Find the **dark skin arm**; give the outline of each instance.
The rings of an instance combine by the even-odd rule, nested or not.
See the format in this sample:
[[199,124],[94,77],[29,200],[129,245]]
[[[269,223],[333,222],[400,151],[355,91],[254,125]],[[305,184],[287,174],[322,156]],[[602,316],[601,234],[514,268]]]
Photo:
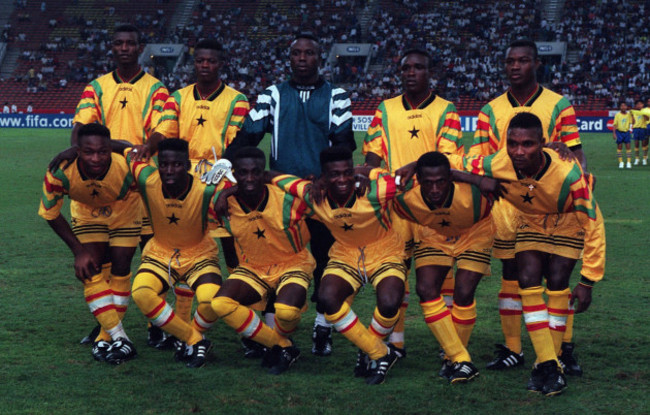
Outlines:
[[451,180],[457,182],[468,183],[477,186],[482,194],[487,197],[493,197],[494,199],[498,199],[504,196],[507,192],[506,188],[503,185],[503,181],[488,177],[473,174],[453,169],[451,169]]
[[227,199],[236,193],[238,189],[237,185],[232,186],[232,187],[222,190],[214,203],[214,210],[218,221],[221,217],[225,217],[230,220],[230,215],[228,207],[228,203]]
[[581,313],[585,311],[589,308],[592,300],[592,287],[583,284],[579,284],[573,289],[570,304],[573,305],[576,300],[578,303],[578,305],[575,309],[575,313]]
[[365,164],[369,166],[376,167],[380,167],[381,165],[382,160],[380,156],[374,153],[370,152],[366,154],[365,160]]
[[73,233],[68,223],[63,216],[60,215],[56,218],[47,222],[57,235],[68,245],[74,256],[74,263],[75,275],[82,283],[85,279],[89,279],[100,271],[100,266],[95,260],[92,255],[81,243]]
[[159,133],[154,132],[145,144],[133,146],[134,150],[137,150],[133,156],[134,161],[138,161],[147,160],[155,154],[157,153],[158,144],[167,137]]

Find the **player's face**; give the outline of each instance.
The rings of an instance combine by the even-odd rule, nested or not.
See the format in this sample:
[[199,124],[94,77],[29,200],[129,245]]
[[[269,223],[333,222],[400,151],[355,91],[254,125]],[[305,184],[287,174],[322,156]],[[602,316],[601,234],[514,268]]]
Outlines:
[[89,135],[82,138],[79,143],[78,156],[79,161],[84,173],[93,178],[98,177],[105,173],[110,166],[111,160],[111,152],[110,139],[95,135]]
[[507,141],[507,151],[515,169],[529,176],[536,173],[538,171],[542,158],[543,139],[539,134],[539,130],[533,129],[514,128],[508,130]]
[[137,63],[139,55],[142,51],[142,47],[139,43],[137,33],[131,32],[116,32],[113,38],[112,45],[112,50],[114,58],[118,65],[132,65]]
[[158,166],[162,183],[166,186],[171,187],[177,186],[185,184],[188,176],[188,171],[190,167],[190,163],[186,153],[175,151],[165,150],[159,153]]
[[439,166],[435,167],[422,167],[417,176],[418,181],[421,185],[421,189],[422,195],[428,202],[437,206],[441,206],[446,201],[449,191],[451,185],[449,169],[443,166]]
[[402,59],[400,68],[402,81],[405,92],[416,94],[429,89],[429,82],[430,74],[427,57],[419,54],[410,54]]
[[316,42],[310,39],[301,38],[295,41],[290,48],[290,64],[294,80],[299,83],[311,83],[316,81],[318,76],[318,70],[320,62],[319,48]]
[[638,110],[639,110],[643,109],[644,105],[642,101],[638,101],[635,105],[635,109]]
[[529,85],[536,82],[536,71],[540,64],[540,62],[534,59],[534,52],[531,47],[523,46],[525,47],[511,47],[507,52],[505,66],[506,75],[511,85],[515,87],[521,87]]
[[625,103],[621,103],[620,108],[620,109],[622,112],[626,112],[628,109],[628,105]]
[[329,193],[335,198],[340,199],[344,199],[350,196],[354,188],[354,170],[352,160],[345,160],[341,161],[336,161],[327,163],[323,165],[323,175],[324,175]]
[[216,81],[219,76],[219,71],[221,67],[221,62],[217,51],[210,49],[196,49],[194,56],[194,65],[197,75],[198,82],[204,82],[208,83]]
[[249,158],[244,158],[236,160],[233,174],[238,184],[238,194],[244,196],[252,196],[261,195],[264,185],[264,165],[259,159]]

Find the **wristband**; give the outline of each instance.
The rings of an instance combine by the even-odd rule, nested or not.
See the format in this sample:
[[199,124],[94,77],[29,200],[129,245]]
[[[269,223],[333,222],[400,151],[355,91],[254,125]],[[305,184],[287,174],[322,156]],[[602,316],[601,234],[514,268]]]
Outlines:
[[585,286],[592,289],[595,284],[595,282],[586,278],[587,277],[581,276],[581,278],[579,284]]

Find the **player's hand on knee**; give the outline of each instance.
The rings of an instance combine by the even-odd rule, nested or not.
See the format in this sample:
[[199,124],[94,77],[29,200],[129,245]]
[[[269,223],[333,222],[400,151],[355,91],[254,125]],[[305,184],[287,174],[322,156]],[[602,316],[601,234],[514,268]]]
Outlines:
[[50,162],[48,168],[51,173],[55,173],[61,164],[65,161],[67,163],[61,168],[64,170],[73,163],[76,159],[78,155],[78,146],[72,146],[65,150],[64,150],[55,156]]
[[582,284],[578,284],[574,289],[572,293],[570,304],[573,306],[576,301],[578,302],[578,306],[575,309],[575,313],[580,313],[586,311],[589,307],[591,303],[592,299],[592,288]]
[[91,254],[87,250],[83,250],[75,254],[74,266],[75,270],[75,274],[76,278],[83,282],[90,279],[101,271],[101,267],[97,263]]

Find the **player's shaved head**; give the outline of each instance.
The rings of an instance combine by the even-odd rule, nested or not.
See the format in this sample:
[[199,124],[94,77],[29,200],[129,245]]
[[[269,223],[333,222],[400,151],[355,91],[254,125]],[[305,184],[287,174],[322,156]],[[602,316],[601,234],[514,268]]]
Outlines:
[[314,42],[316,46],[320,48],[320,42],[319,38],[312,33],[310,32],[302,32],[297,35],[296,36],[291,43],[291,45],[295,44],[298,40],[303,39],[305,39],[310,40]]
[[517,39],[510,43],[508,47],[508,50],[519,47],[526,47],[531,49],[533,58],[534,60],[538,60],[538,51],[537,46],[535,42],[529,39]]
[[540,120],[535,114],[528,112],[520,112],[513,117],[510,122],[508,128],[508,132],[514,129],[518,129],[535,130],[535,136],[539,138],[540,141],[543,141],[543,128],[542,124]]
[[141,37],[139,29],[135,26],[130,24],[124,24],[116,27],[114,31],[114,36],[118,33],[135,33],[138,43],[140,43]]
[[450,164],[448,158],[443,154],[439,152],[435,151],[423,154],[417,161],[416,166],[416,174],[421,175],[423,170],[421,169],[429,167],[433,168],[438,167],[442,167],[448,172],[450,172]]
[[79,128],[77,138],[78,136],[78,145],[82,146],[83,142],[86,137],[92,136],[96,136],[101,137],[107,141],[111,140],[110,130],[106,127],[100,124],[94,123],[83,125]]
[[239,149],[235,154],[233,158],[233,167],[236,169],[239,161],[245,159],[252,159],[258,162],[261,168],[264,169],[266,165],[266,157],[263,151],[256,147],[250,146],[246,146]]
[[427,67],[428,70],[432,70],[433,66],[433,59],[429,52],[424,49],[420,48],[409,48],[403,53],[401,59],[400,57],[400,62],[403,62],[408,56],[413,54],[425,57],[428,66]]

